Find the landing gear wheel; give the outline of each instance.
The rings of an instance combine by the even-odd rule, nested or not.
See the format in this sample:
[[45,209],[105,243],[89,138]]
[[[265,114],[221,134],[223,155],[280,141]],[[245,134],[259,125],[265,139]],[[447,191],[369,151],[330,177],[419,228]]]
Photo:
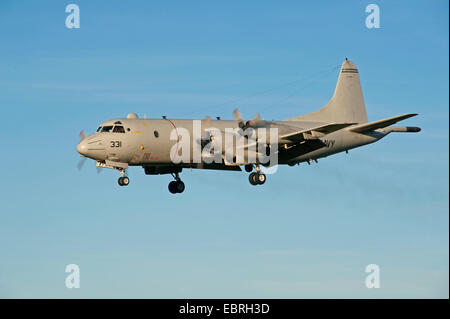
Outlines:
[[257,173],[254,172],[250,174],[249,177],[249,181],[251,185],[257,185],[257,181],[256,177]]
[[130,181],[128,177],[124,176],[125,177],[120,177],[118,180],[118,184],[121,186],[126,186],[128,185]]
[[177,191],[177,193],[181,193],[185,190],[185,186],[184,181],[183,183],[180,179],[179,181],[176,181],[175,187]]
[[179,176],[179,172],[174,172],[176,173],[171,173],[175,180],[169,183],[168,188],[171,194],[179,193],[182,193],[185,189],[185,185],[181,180]]
[[176,186],[177,182],[175,181],[171,181],[168,186],[169,192],[173,194],[177,193],[177,189]]
[[171,193],[173,194],[178,193],[182,193],[185,189],[185,183],[180,180],[176,180],[178,181],[173,181],[169,183],[168,188],[170,192]]
[[266,175],[260,172],[258,173],[254,172],[249,175],[249,181],[251,185],[261,185],[265,183],[266,179]]
[[257,172],[256,177],[257,184],[261,185],[265,183],[266,179],[266,175],[263,173],[258,173]]

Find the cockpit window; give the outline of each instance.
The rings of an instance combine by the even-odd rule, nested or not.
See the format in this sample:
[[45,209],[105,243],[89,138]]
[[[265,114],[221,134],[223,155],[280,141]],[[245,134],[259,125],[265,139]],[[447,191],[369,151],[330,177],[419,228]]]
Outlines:
[[104,126],[101,131],[102,132],[111,132],[111,131],[113,127],[114,126]]
[[122,126],[120,126],[116,125],[113,130],[114,133],[125,133],[124,127]]
[[114,124],[123,124],[119,121],[115,121],[117,122],[114,122]]
[[103,128],[101,126],[99,127],[98,128],[96,132],[101,132],[99,131]]

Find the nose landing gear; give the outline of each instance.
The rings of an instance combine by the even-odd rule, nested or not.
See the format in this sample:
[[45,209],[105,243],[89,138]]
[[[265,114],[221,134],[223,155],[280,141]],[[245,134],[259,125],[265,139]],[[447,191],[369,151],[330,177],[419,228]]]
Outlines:
[[129,178],[126,176],[122,177],[121,176],[118,180],[118,184],[121,186],[125,186],[129,185]]
[[121,186],[125,186],[129,185],[130,181],[130,179],[125,175],[126,173],[126,169],[128,168],[128,164],[126,163],[114,162],[106,160],[107,161],[98,161],[97,160],[96,165],[98,169],[105,168],[117,170],[120,172],[121,176],[118,180],[118,184]]
[[254,172],[249,175],[249,181],[251,185],[260,185],[264,184],[266,180],[266,176],[264,173],[260,172]]
[[121,186],[125,186],[129,185],[130,180],[129,179],[126,175],[125,177],[125,169],[119,169],[120,172],[122,176],[118,179],[118,184]]
[[172,175],[175,179],[175,181],[171,181],[168,186],[169,192],[173,194],[180,193],[182,193],[185,189],[185,184],[181,180],[178,173],[173,174]]
[[[249,181],[251,185],[261,185],[265,183],[266,181],[266,175],[262,172],[261,171],[258,165],[256,165],[255,168],[256,172],[251,173],[249,176]],[[246,164],[245,169],[247,172],[251,171],[251,166]]]

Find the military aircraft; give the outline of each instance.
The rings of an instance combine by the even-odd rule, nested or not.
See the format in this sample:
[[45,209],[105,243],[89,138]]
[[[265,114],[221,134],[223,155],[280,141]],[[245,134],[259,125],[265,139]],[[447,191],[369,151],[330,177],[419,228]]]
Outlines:
[[[257,154],[270,152],[277,157],[277,165],[287,164],[291,166],[304,162],[310,163],[324,157],[375,142],[393,132],[419,132],[421,128],[391,126],[397,122],[409,118],[418,114],[410,113],[368,123],[358,70],[354,63],[347,59],[342,64],[334,94],[328,104],[315,112],[279,121],[263,121],[258,114],[253,120],[244,121],[237,109],[233,112],[235,120],[212,120],[208,116],[203,120],[168,119],[164,116],[160,119],[139,118],[135,113],[128,114],[126,118],[119,118],[103,122],[94,134],[88,136],[80,132],[81,141],[77,144],[77,151],[83,158],[79,165],[80,169],[86,158],[95,159],[97,167],[119,170],[121,176],[118,181],[120,186],[127,186],[131,181],[126,175],[126,169],[130,166],[143,166],[146,175],[171,174],[175,180],[169,183],[169,191],[174,194],[184,192],[185,186],[179,175],[183,168],[192,169],[207,169],[237,171],[242,171],[241,166],[250,173],[249,180],[252,185],[263,185],[267,179],[262,167],[271,165],[254,158],[245,160],[236,161],[237,144],[233,147],[231,160],[227,160],[225,154],[228,150],[226,144],[219,154],[219,161],[194,160],[194,148],[203,147],[215,139],[209,128],[214,128],[216,133],[222,133],[226,137],[230,135],[241,136],[243,131],[262,129],[276,129],[277,134],[275,139],[247,139],[251,133],[244,138],[244,148],[247,155],[250,154],[250,145],[258,146]],[[174,161],[173,148],[178,155],[180,142],[187,137],[180,138],[181,131],[195,136],[196,124],[200,123],[200,138],[190,138],[188,159],[180,162]]]

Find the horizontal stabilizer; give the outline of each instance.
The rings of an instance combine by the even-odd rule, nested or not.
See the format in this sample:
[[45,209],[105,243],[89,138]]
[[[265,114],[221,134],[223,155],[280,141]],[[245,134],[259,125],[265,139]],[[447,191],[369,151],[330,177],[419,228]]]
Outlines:
[[348,130],[359,133],[370,131],[377,129],[386,127],[405,119],[418,115],[414,113],[408,113],[410,114],[405,114],[397,116],[392,117],[385,119],[369,123],[366,123],[358,125],[348,128]]

